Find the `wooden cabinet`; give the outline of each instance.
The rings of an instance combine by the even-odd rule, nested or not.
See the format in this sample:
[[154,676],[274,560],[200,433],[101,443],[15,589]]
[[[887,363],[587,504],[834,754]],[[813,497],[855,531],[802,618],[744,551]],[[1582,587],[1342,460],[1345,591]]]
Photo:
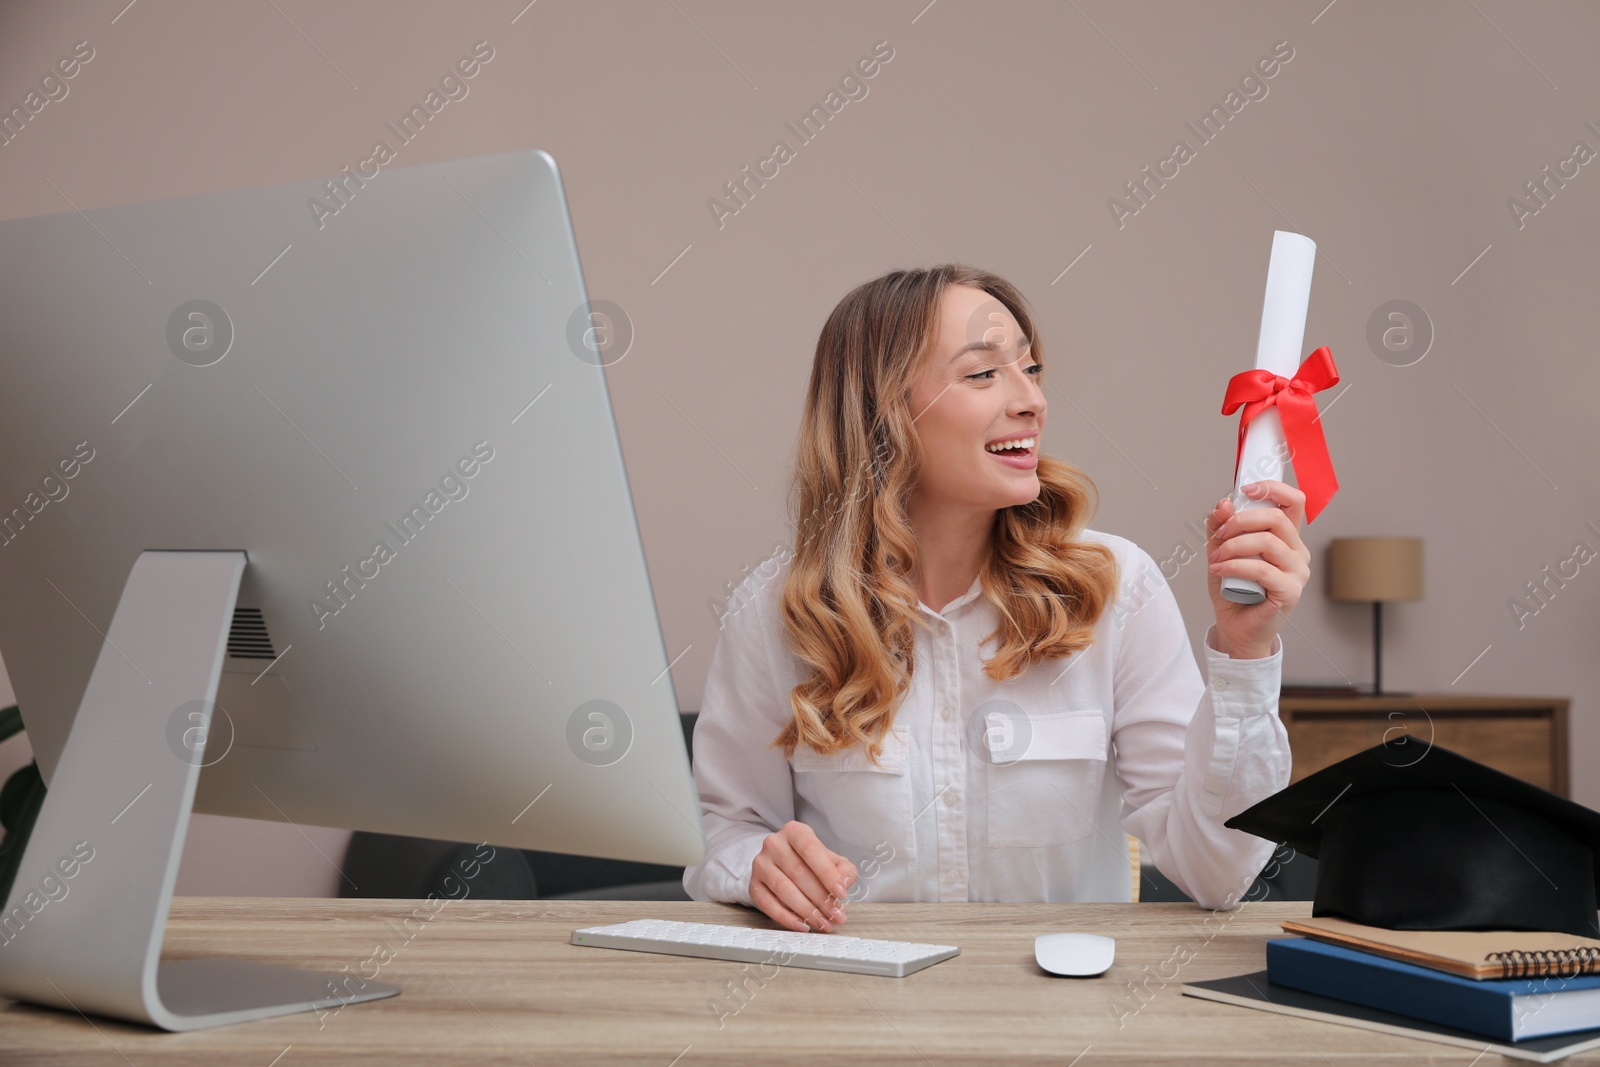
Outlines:
[[1570,699],[1419,693],[1406,695],[1281,696],[1279,708],[1293,751],[1292,781],[1405,732],[1564,796],[1569,796],[1567,725]]

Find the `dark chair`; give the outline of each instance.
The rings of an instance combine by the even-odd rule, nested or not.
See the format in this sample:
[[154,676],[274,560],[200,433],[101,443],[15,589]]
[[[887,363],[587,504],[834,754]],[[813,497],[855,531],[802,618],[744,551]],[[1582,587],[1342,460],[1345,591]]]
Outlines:
[[[359,831],[353,834],[345,856],[340,896],[416,899],[428,896],[457,897],[463,889],[445,879],[473,871],[468,890],[477,899],[613,899],[650,901],[691,899],[682,887],[682,867],[531,850],[497,849],[491,862],[474,866],[478,845]],[[1243,899],[1252,900],[1310,900],[1314,896],[1316,861],[1281,845]],[[1191,899],[1149,862],[1140,865],[1140,901],[1184,901]],[[681,715],[685,741],[691,755],[695,712]]]
[[[467,895],[479,899],[568,899],[691,900],[682,886],[683,867],[539,851],[497,848],[488,863],[478,862],[478,845],[362,831],[353,833],[344,858],[340,892],[341,897],[424,898],[431,894],[447,898]],[[686,744],[692,753],[692,735],[696,714],[690,713],[680,716]]]
[[[1241,899],[1253,902],[1268,900],[1310,900],[1314,898],[1317,860],[1298,853],[1286,844],[1281,844]],[[1192,900],[1151,863],[1141,863],[1139,901],[1144,902],[1184,902]]]

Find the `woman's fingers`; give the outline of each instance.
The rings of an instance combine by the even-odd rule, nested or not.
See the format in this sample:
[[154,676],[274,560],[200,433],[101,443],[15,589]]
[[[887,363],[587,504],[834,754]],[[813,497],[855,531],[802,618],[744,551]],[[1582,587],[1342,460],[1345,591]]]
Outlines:
[[1211,511],[1206,518],[1207,542],[1209,547],[1214,549],[1218,530],[1226,521],[1234,515],[1234,510],[1230,498],[1224,498]]
[[1229,559],[1221,562],[1214,573],[1219,577],[1235,577],[1252,579],[1262,586],[1264,590],[1271,592],[1281,592],[1283,588],[1283,571],[1269,562],[1257,559]]
[[793,850],[804,863],[812,876],[826,893],[842,898],[848,886],[843,884],[837,869],[843,858],[827,849],[816,836],[813,829],[797,822],[795,826],[805,828],[794,832],[790,840]]
[[1241,534],[1262,531],[1270,531],[1296,552],[1304,550],[1304,544],[1293,518],[1286,510],[1276,507],[1247,510],[1230,515],[1212,532],[1212,537],[1208,542],[1209,550],[1214,550]]
[[858,878],[858,872],[856,866],[851,862],[843,857],[837,857],[835,864],[835,874],[839,884],[843,886],[847,892],[851,888]]
[[1215,550],[1216,558],[1209,562],[1210,573],[1219,577],[1237,577],[1255,580],[1265,589],[1279,595],[1273,599],[1281,604],[1298,602],[1297,591],[1303,583],[1302,575],[1309,576],[1309,569],[1303,554],[1287,545],[1275,532],[1261,532],[1233,536]]
[[785,925],[802,930],[817,929],[832,933],[832,923],[846,921],[842,905],[845,890],[855,877],[854,866],[822,845],[811,826],[795,821],[791,821],[766,838],[752,866],[751,893],[754,902],[759,887],[763,898],[774,905],[774,909],[761,908],[771,917]]
[[[1278,480],[1260,480],[1244,487],[1243,497],[1261,506],[1234,506],[1231,496],[1221,501],[1208,518],[1208,583],[1215,609],[1222,648],[1242,649],[1269,648],[1276,642],[1278,623],[1298,602],[1309,574],[1310,553],[1299,534],[1299,525],[1304,517],[1305,493]],[[1266,594],[1266,604],[1244,608],[1226,601],[1220,590],[1223,578],[1244,578],[1258,582]]]
[[782,925],[801,932],[809,932],[810,927],[781,902],[772,891],[760,879],[752,878],[751,893],[753,903],[766,915]]
[[764,847],[763,853],[757,856],[752,866],[751,892],[753,901],[758,888],[763,889],[780,908],[777,912],[762,908],[772,917],[795,929],[807,931],[820,927],[827,920],[821,919],[817,908],[777,864],[777,851],[787,847],[780,841],[771,853]]
[[832,925],[827,917],[782,868],[772,871],[764,881],[766,885],[786,908],[800,919],[807,930],[815,929],[831,933]]
[[1251,499],[1268,501],[1284,509],[1297,527],[1304,520],[1306,496],[1303,491],[1278,480],[1264,480],[1245,486]]
[[788,855],[779,853],[779,865],[822,914],[836,922],[846,922],[842,905],[849,881],[839,874],[839,864],[849,862],[824,846],[811,827],[801,822],[792,822],[785,827],[785,837],[792,850]]
[[1240,534],[1229,538],[1215,549],[1215,558],[1210,562],[1222,562],[1230,559],[1259,557],[1286,569],[1291,568],[1299,562],[1299,556],[1276,532],[1257,532]]
[[[825,932],[832,932],[828,922],[845,922],[845,916],[840,904],[844,894],[835,894],[824,888],[823,883],[800,856],[791,853],[787,856],[781,855],[776,859],[780,870],[800,892],[811,907],[803,916],[809,921],[824,928]],[[828,863],[825,878],[832,878],[832,864]]]

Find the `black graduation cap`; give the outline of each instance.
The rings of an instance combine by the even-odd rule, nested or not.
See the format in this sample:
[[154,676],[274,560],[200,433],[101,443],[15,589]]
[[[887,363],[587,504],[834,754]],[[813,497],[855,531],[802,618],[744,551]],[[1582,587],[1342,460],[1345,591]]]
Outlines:
[[1313,916],[1332,916],[1386,929],[1429,930],[1505,929],[1560,932],[1598,938],[1596,885],[1600,878],[1600,813],[1411,735],[1402,735],[1315,772],[1226,821],[1225,826],[1282,843],[1318,860]]

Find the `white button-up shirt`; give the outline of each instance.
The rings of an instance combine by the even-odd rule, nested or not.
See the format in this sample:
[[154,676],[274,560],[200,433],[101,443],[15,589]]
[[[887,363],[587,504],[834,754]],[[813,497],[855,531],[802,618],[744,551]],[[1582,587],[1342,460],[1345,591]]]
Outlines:
[[1266,659],[1234,659],[1211,647],[1215,626],[1206,631],[1207,682],[1198,669],[1176,601],[1156,561],[1127,538],[1085,529],[1080,539],[1106,544],[1116,555],[1121,580],[1117,598],[1096,623],[1094,644],[1064,659],[1042,660],[1013,679],[996,683],[983,674],[979,642],[999,624],[996,610],[982,594],[980,581],[940,611],[918,604],[931,632],[917,632],[912,686],[897,709],[877,767],[860,748],[824,756],[802,745],[789,760],[772,743],[791,717],[789,695],[805,668],[784,643],[779,601],[791,556],[780,551],[752,571],[729,598],[693,738],[693,764],[708,842],[707,857],[684,871],[683,883],[691,898],[752,904],[749,887],[752,863],[765,838],[793,818],[812,827],[824,845],[855,863],[859,876],[847,899],[891,901],[1128,901],[1132,896],[1127,834],[1142,842],[1141,860],[1153,863],[1202,907],[1231,908],[1270,858],[1273,842],[1222,826],[1226,819],[1289,784],[1291,750],[1277,711],[1282,659],[1281,639]]

